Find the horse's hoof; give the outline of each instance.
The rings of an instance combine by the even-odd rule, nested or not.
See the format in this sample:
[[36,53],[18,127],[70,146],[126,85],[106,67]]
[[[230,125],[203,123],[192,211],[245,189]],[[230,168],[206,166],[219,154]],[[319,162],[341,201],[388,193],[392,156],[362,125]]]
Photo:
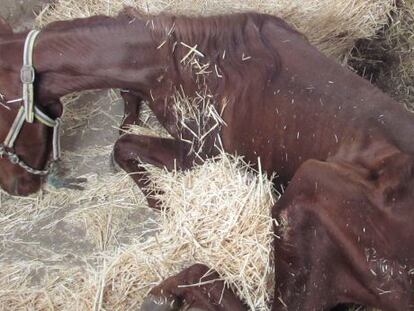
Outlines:
[[140,310],[143,311],[179,311],[181,306],[181,303],[176,299],[170,299],[163,297],[159,297],[149,294],[144,300]]

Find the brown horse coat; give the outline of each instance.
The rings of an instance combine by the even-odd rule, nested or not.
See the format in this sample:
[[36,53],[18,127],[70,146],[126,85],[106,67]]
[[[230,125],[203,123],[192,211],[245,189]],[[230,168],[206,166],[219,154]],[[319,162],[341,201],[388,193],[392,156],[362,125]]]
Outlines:
[[[137,172],[137,160],[171,168],[175,165],[182,168],[190,168],[196,158],[190,143],[196,123],[190,121],[184,128],[172,99],[178,90],[194,98],[207,88],[216,110],[221,113],[225,124],[214,128],[199,148],[201,158],[216,154],[214,144],[221,144],[225,151],[245,155],[247,160],[256,163],[259,155],[264,170],[279,173],[277,183],[289,184],[285,194],[273,209],[275,217],[288,219],[288,226],[279,232],[283,239],[275,241],[278,273],[273,310],[328,310],[339,303],[358,303],[390,310],[413,310],[412,270],[414,257],[410,244],[414,236],[412,227],[414,196],[413,191],[414,117],[387,96],[364,80],[326,58],[308,43],[302,36],[276,17],[256,14],[245,14],[197,19],[166,16],[147,19],[130,12],[115,19],[101,17],[55,24],[43,31],[37,43],[34,60],[38,75],[36,87],[37,101],[50,115],[59,115],[58,98],[64,94],[85,89],[114,87],[130,89],[139,98],[136,103],[139,111],[140,98],[149,100],[151,108],[175,139],[163,139],[144,136],[125,135],[115,145],[115,159],[125,170]],[[18,77],[25,34],[0,35],[0,88],[8,100],[18,96],[20,88]],[[210,303],[205,287],[177,288],[177,280],[186,282],[186,275],[191,275],[191,282],[206,271],[197,265],[190,273],[185,273],[153,294],[166,292],[199,308],[210,310],[242,310],[242,303],[232,303],[235,299],[230,292],[226,294],[231,304]],[[34,123],[25,129],[16,150],[33,166],[42,166],[48,154],[48,131]],[[39,187],[5,160],[0,160],[0,185],[10,190],[10,178],[14,185],[32,185],[31,191]],[[195,78],[194,68],[185,64],[192,46],[199,51],[199,69],[208,64],[209,74],[203,75],[205,82]],[[1,112],[0,137],[4,136],[18,107],[10,106],[10,112]],[[132,176],[140,186],[145,185],[145,171]]]
[[[384,310],[414,310],[412,281],[414,253],[408,246],[414,237],[414,231],[409,227],[413,219],[414,190],[414,138],[409,133],[414,130],[413,115],[366,81],[324,57],[299,34],[278,19],[261,15],[239,15],[230,17],[208,18],[199,20],[187,19],[154,18],[155,29],[168,29],[174,21],[174,37],[162,45],[169,50],[178,40],[198,49],[204,56],[201,60],[221,69],[208,75],[205,82],[216,97],[217,110],[222,111],[225,124],[219,134],[225,151],[245,155],[246,159],[254,163],[260,156],[262,167],[269,172],[277,172],[279,176],[275,182],[290,183],[285,194],[273,209],[273,217],[286,220],[288,227],[275,229],[283,239],[275,241],[277,275],[273,310],[329,310],[340,304],[352,303],[378,307]],[[176,140],[127,135],[120,138],[115,148],[115,158],[126,171],[142,173],[133,176],[138,185],[146,187],[145,172],[137,168],[137,160],[171,168],[178,163],[183,168],[191,167],[194,159],[186,141],[191,137],[184,130],[178,134],[172,100],[167,100],[176,85],[180,84],[187,94],[193,94],[200,88],[192,74],[179,66],[168,67],[162,79],[168,83],[158,82],[152,88],[150,106]],[[180,289],[177,285],[191,283],[187,276],[196,283],[207,269],[195,266],[155,288],[143,309],[154,307],[150,301],[163,292],[204,310],[241,310],[246,307],[224,299],[222,305],[210,297],[216,290],[204,286]],[[210,140],[201,156],[211,156],[215,153]],[[184,54],[178,52],[171,61],[175,65]]]

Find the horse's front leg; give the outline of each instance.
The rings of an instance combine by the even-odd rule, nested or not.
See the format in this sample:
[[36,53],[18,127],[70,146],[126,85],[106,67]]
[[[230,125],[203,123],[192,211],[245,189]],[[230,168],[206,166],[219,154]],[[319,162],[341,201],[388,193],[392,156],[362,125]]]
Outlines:
[[218,273],[201,264],[196,264],[165,280],[160,284],[151,290],[149,294],[144,301],[140,311],[148,311],[152,310],[165,311],[176,311],[180,310],[199,311],[244,311],[248,309],[242,302],[225,284],[220,278]]
[[136,125],[140,124],[139,114],[143,103],[143,99],[139,96],[135,94],[128,90],[120,90],[120,94],[124,102],[124,115],[122,123],[120,127],[120,133],[122,134],[124,130],[127,130],[130,125]]
[[193,160],[187,154],[188,147],[186,143],[178,140],[166,138],[155,137],[140,135],[126,134],[119,138],[116,143],[114,149],[114,161],[131,176],[134,181],[141,189],[146,196],[150,207],[159,209],[159,202],[150,196],[150,192],[147,188],[149,184],[149,173],[139,164],[149,164],[154,165],[160,168],[165,168],[168,170],[179,169],[179,170],[191,168]]

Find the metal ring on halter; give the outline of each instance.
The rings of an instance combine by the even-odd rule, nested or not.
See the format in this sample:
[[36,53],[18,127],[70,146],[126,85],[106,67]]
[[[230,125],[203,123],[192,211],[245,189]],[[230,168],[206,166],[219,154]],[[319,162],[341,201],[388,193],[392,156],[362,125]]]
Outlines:
[[15,154],[10,154],[9,157],[10,162],[13,164],[18,164],[19,162],[19,157]]

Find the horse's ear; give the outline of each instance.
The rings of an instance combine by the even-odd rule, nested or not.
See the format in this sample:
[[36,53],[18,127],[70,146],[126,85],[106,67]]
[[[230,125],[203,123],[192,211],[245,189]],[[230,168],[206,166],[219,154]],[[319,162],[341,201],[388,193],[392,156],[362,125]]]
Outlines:
[[11,27],[5,19],[0,16],[0,34],[9,34],[13,32],[12,28]]

